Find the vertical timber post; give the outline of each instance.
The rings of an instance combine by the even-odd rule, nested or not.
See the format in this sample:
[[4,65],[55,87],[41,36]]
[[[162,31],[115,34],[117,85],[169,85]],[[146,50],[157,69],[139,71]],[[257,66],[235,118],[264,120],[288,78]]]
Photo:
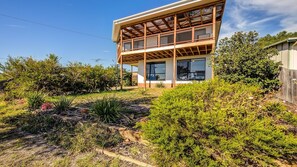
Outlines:
[[121,30],[120,35],[120,51],[121,49],[120,54],[121,52],[120,57],[120,89],[123,90],[123,61],[122,52],[121,54],[123,47],[123,30]]
[[214,79],[215,75],[214,69],[215,61],[214,63],[215,56],[214,58],[215,54],[216,40],[216,5],[214,5],[213,8],[213,19],[212,23],[213,21],[213,27],[212,25],[213,30],[211,31],[213,31],[212,35],[213,33],[213,37],[214,43],[212,45],[212,50],[211,59],[212,63],[211,61],[212,67],[212,79]]
[[176,36],[177,26],[177,16],[175,13],[174,18],[174,45],[173,60],[173,79],[172,86],[175,87],[176,85],[176,72],[177,74],[176,67],[176,38],[177,34]]
[[147,39],[146,40],[147,32],[147,23],[144,23],[144,61],[143,65],[144,71],[143,69],[144,73],[143,75],[144,81],[144,88],[146,91],[146,84],[147,86],[146,81],[147,80],[146,73],[146,63],[147,55],[146,51]]

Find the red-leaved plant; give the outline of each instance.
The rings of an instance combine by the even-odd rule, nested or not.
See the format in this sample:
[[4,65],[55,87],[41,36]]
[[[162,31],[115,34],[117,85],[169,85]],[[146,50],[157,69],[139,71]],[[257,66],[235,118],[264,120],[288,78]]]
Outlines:
[[48,110],[53,108],[53,104],[48,102],[44,103],[43,103],[41,107],[41,110],[45,111],[43,110]]

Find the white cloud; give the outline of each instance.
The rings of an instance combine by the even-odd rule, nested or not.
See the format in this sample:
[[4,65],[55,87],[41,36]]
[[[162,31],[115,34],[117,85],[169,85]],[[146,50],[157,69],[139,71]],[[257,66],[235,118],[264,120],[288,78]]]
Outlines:
[[[259,32],[267,32],[268,27],[267,23],[274,20],[279,24],[273,26],[280,27],[279,31],[285,30],[290,31],[297,31],[297,15],[296,0],[229,0],[229,9],[225,11],[225,13],[228,19],[223,20],[221,39],[223,37],[227,37],[231,36],[234,32],[239,31],[245,31],[256,30]],[[261,13],[261,15],[258,14]]]

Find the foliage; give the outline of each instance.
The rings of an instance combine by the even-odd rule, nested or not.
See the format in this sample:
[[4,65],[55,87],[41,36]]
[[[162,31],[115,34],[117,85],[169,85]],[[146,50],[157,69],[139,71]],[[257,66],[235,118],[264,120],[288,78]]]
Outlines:
[[109,147],[114,146],[122,141],[121,135],[115,131],[111,131],[109,128],[99,124],[90,122],[84,124],[75,122],[65,121],[61,116],[53,115],[49,112],[43,112],[35,114],[29,113],[13,117],[6,118],[3,123],[8,123],[16,126],[27,132],[34,134],[44,134],[44,137],[52,144],[58,145],[66,149],[68,149],[74,152],[83,152],[92,150],[98,147]]
[[61,96],[59,100],[53,103],[54,105],[54,110],[57,112],[61,112],[66,111],[70,109],[73,102],[74,98],[68,98],[64,96]]
[[105,68],[101,65],[92,66],[79,63],[70,63],[64,67],[59,62],[59,58],[53,54],[51,54],[44,60],[36,60],[31,57],[27,58],[21,57],[13,58],[8,56],[8,60],[4,64],[0,64],[0,70],[2,71],[2,75],[6,80],[13,79],[9,82],[5,84],[5,92],[8,99],[25,97],[27,92],[40,91],[51,95],[74,94],[95,92],[108,90],[115,85],[117,81],[115,73],[116,71],[116,67],[109,67]]
[[45,111],[46,110],[52,109],[53,108],[53,104],[48,102],[44,103],[41,105],[41,110]]
[[279,67],[280,63],[276,63],[270,58],[278,53],[273,49],[264,49],[259,45],[257,44],[258,40],[258,33],[254,32],[245,33],[241,32],[236,32],[232,37],[223,39],[219,42],[219,46],[216,52],[217,55],[215,59],[216,64],[214,68],[217,76],[223,79],[232,83],[239,82],[241,81],[247,84],[251,84],[258,85],[267,91],[271,91],[279,88],[280,82],[278,78],[279,74]]
[[40,92],[37,92],[30,94],[27,99],[28,103],[28,106],[29,110],[32,110],[30,111],[34,110],[39,109],[44,102],[45,101],[44,98],[43,94],[39,93]]
[[98,124],[78,124],[76,127],[75,132],[75,136],[72,140],[72,150],[75,152],[83,152],[92,150],[94,147],[98,146],[103,148],[108,147],[114,146],[122,141],[121,135],[117,132],[113,132],[107,127],[102,126]]
[[[286,112],[282,106],[262,103],[261,90],[254,86],[248,86],[241,83],[231,84],[223,80],[215,79],[216,80],[180,86],[173,90],[166,92],[153,102],[148,122],[141,125],[146,138],[156,145],[156,151],[155,158],[160,166],[264,166],[275,165],[273,160],[279,158],[288,160],[292,160],[297,153],[297,137],[284,126],[285,122],[281,121]],[[264,104],[264,108],[260,106]],[[268,113],[273,113],[273,116]]]
[[133,82],[132,84],[132,73],[130,72],[125,71],[123,79],[124,83],[124,86],[132,86]]
[[95,101],[90,110],[91,112],[92,113],[100,117],[101,121],[108,123],[116,122],[119,117],[121,116],[122,106],[120,102],[120,101],[115,98],[112,97],[112,98],[103,97],[103,98],[104,99]]
[[158,88],[165,88],[165,84],[164,86],[163,82],[159,82],[161,83],[157,83],[156,86]]
[[269,34],[261,38],[260,38],[258,42],[260,46],[265,47],[280,41],[285,40],[292,37],[297,37],[297,32],[291,32],[284,31],[280,32],[274,36],[272,36]]

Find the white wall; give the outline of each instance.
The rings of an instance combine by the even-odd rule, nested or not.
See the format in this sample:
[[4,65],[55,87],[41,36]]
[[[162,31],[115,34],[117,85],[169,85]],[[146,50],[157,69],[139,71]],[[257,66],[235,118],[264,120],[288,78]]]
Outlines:
[[[276,47],[278,50],[278,55],[273,57],[272,59],[277,62],[281,62],[282,63],[282,67],[287,68],[285,69],[297,70],[297,46],[290,48],[289,47],[288,43],[284,43],[276,46]],[[292,44],[291,45],[292,47]]]
[[[147,81],[147,83],[159,83],[161,82],[165,84],[170,84],[172,83],[173,75],[173,58],[167,58],[167,59],[149,60],[146,62],[164,62],[165,60],[166,66],[166,80],[164,81]],[[177,60],[188,59],[202,58],[206,58],[206,79],[211,79],[212,77],[211,58],[211,56],[209,55],[206,55],[202,56],[191,56],[187,57],[177,58]],[[143,61],[139,61],[138,64],[138,83],[144,83],[144,79],[143,74],[144,70]],[[177,84],[182,83],[190,83],[193,81],[176,81]]]

